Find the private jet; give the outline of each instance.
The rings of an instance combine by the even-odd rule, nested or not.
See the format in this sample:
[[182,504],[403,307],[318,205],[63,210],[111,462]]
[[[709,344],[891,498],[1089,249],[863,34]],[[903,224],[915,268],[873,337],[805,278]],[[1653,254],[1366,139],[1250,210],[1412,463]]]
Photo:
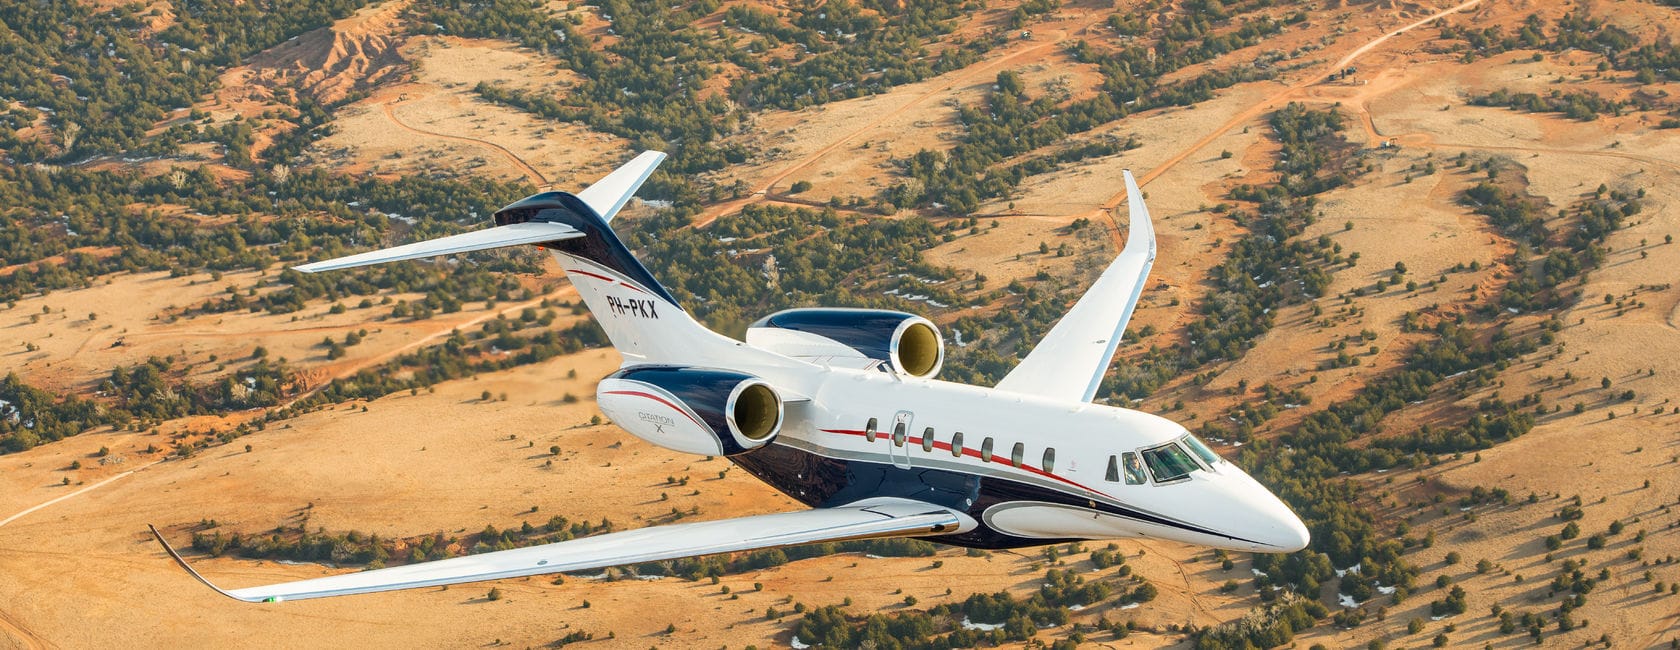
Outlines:
[[1277,497],[1176,422],[1141,411],[1093,403],[1156,257],[1156,238],[1138,184],[1129,171],[1123,174],[1129,209],[1129,237],[1118,257],[1009,375],[990,388],[937,380],[946,352],[937,324],[919,315],[888,310],[803,308],[771,314],[748,327],[743,342],[712,332],[695,320],[630,252],[609,225],[665,156],[650,150],[580,192],[543,191],[495,211],[493,228],[302,265],[297,270],[313,272],[514,246],[537,246],[551,252],[624,360],[621,368],[598,382],[597,404],[614,424],[652,445],[689,454],[722,457],[810,509],[702,522],[656,526],[543,545],[263,586],[224,590],[197,573],[153,526],[152,533],[170,556],[196,578],[225,596],[248,602],[275,602],[487,581],[801,544],[889,537],[918,537],[963,548],[1002,549],[1079,540],[1151,538],[1240,551],[1275,553],[1302,550],[1310,537],[1301,520]]

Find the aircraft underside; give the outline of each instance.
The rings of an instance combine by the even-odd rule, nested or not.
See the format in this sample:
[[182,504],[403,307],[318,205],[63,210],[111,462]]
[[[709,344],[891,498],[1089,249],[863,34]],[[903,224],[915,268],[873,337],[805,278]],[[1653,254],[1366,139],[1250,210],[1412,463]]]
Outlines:
[[[784,494],[814,508],[838,506],[873,497],[898,497],[937,505],[968,514],[979,526],[960,534],[929,536],[923,539],[966,548],[1007,549],[1087,539],[1076,537],[1024,537],[997,530],[989,522],[988,511],[997,514],[996,506],[1054,506],[1172,528],[1244,542],[1246,539],[1163,519],[1137,510],[1089,500],[1069,493],[999,477],[974,475],[932,468],[902,467],[889,462],[833,458],[778,442],[728,459]],[[1112,538],[1111,534],[1092,538]]]

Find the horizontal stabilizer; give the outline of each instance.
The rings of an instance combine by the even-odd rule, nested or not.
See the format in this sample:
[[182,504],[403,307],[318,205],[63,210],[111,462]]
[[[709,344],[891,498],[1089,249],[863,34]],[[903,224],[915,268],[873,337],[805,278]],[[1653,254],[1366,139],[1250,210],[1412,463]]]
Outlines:
[[581,231],[563,224],[539,222],[527,222],[493,227],[477,231],[296,266],[296,270],[312,273],[396,261],[563,240],[584,237]]
[[577,197],[592,208],[605,221],[610,222],[614,217],[666,157],[665,153],[654,151],[645,151],[589,187],[577,193]]
[[272,602],[378,592],[528,576],[800,544],[872,538],[953,534],[976,525],[966,515],[943,507],[907,499],[883,497],[840,507],[768,514],[704,522],[649,527],[536,546],[271,585],[228,590],[221,589],[193,570],[153,527],[151,531],[170,556],[192,576],[223,595],[247,602]]

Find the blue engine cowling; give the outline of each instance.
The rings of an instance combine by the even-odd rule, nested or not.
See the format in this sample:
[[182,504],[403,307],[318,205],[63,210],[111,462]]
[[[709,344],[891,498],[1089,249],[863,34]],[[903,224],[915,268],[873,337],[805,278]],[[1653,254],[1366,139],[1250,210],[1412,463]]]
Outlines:
[[682,452],[706,455],[733,455],[747,452],[769,443],[778,433],[783,421],[782,399],[769,384],[754,376],[734,371],[674,366],[633,366],[619,370],[601,381],[597,393],[598,405],[616,424],[638,437],[660,446]]
[[925,318],[909,313],[885,310],[827,308],[785,310],[766,317],[751,325],[746,333],[749,344],[793,357],[821,360],[825,362],[850,358],[872,360],[899,374],[923,378],[934,377],[943,365],[943,343],[937,326]]

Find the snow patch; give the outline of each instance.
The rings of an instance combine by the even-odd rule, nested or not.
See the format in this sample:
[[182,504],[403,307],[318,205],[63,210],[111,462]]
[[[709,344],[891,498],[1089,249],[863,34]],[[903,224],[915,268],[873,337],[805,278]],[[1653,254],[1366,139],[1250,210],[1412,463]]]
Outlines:
[[979,631],[992,631],[1002,628],[1004,624],[989,624],[973,623],[969,618],[965,616],[961,623],[962,628],[966,630]]

